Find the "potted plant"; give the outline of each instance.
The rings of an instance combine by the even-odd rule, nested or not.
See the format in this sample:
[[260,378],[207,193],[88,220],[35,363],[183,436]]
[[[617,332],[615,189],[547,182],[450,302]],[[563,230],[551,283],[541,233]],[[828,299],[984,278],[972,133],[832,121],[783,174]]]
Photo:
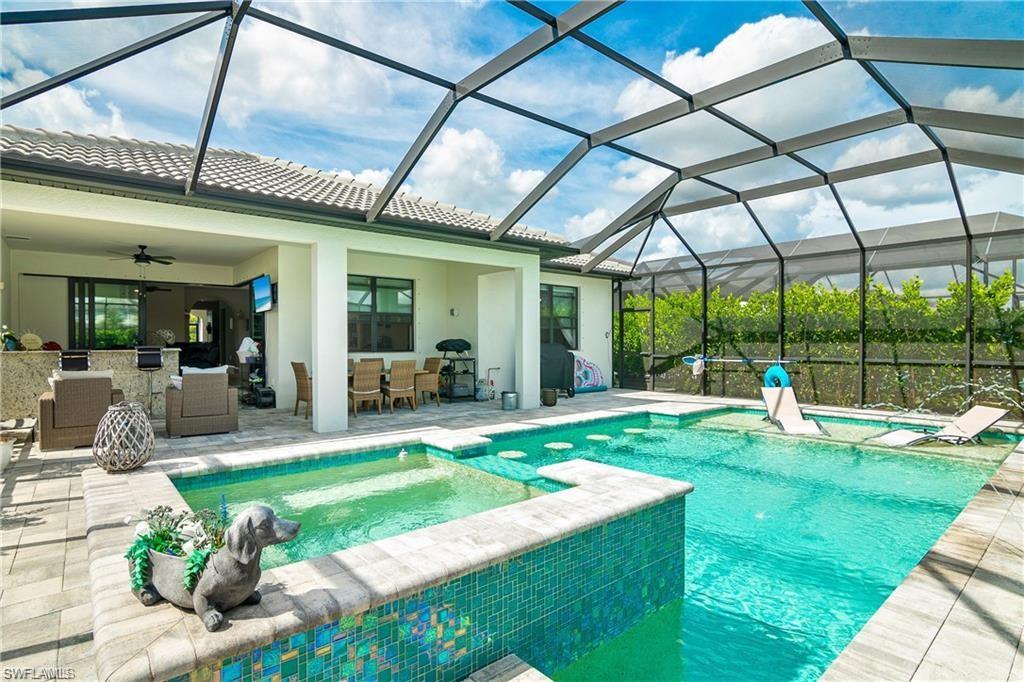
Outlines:
[[[143,603],[155,601],[162,596],[169,599],[175,595],[185,595],[191,592],[205,568],[210,556],[224,545],[224,534],[227,527],[227,506],[222,504],[219,514],[209,509],[196,511],[175,512],[168,506],[158,506],[144,511],[144,519],[135,526],[135,538],[125,555],[129,562],[131,587]],[[155,587],[155,592],[147,597],[149,586]]]

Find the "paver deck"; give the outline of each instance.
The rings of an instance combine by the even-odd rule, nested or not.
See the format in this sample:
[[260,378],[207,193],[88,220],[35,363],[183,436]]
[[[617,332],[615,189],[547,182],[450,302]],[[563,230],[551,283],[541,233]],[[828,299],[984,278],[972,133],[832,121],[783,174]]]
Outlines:
[[[879,671],[893,673],[888,679],[958,677],[979,670],[999,672],[993,679],[1019,678],[1024,672],[1021,637],[1024,618],[1020,575],[1024,574],[1024,507],[1019,495],[1024,481],[1024,450],[1020,449],[1003,464],[991,485],[982,490],[950,530],[892,597],[905,594],[916,603],[896,630],[878,629],[884,638],[906,643],[901,653],[914,667],[894,665]],[[81,471],[93,465],[88,449],[46,452],[18,443],[14,461],[0,479],[0,573],[3,579],[0,594],[0,664],[4,668],[71,668],[78,680],[95,679]],[[655,400],[704,406],[708,404],[755,405],[752,401],[674,395],[639,391],[613,391],[560,400],[556,407],[503,413],[497,402],[428,406],[391,415],[361,414],[344,434],[315,434],[309,422],[287,410],[242,410],[239,433],[171,440],[161,436],[162,424],[156,424],[158,437],[155,459],[176,459],[319,441],[359,439],[387,432],[426,433],[448,429],[480,430],[502,422],[546,419],[556,423],[560,416],[577,412],[636,407]],[[829,671],[829,676],[858,670],[860,635]],[[934,582],[926,600],[914,583]],[[988,656],[1003,661],[991,667],[975,668]],[[943,592],[956,598],[933,604],[930,599]],[[924,638],[922,622],[928,624],[932,635]],[[850,410],[819,410],[849,416]],[[876,629],[874,618],[861,634]],[[1010,663],[1006,665],[1004,652],[1011,651]]]

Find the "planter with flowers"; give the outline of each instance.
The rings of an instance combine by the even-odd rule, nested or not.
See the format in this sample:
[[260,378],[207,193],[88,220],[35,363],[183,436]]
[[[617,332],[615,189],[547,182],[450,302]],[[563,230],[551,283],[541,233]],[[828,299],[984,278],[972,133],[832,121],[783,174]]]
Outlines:
[[145,510],[145,518],[136,525],[135,538],[125,555],[129,562],[131,589],[143,604],[149,605],[163,598],[173,602],[191,600],[191,594],[204,570],[211,555],[224,546],[224,535],[228,524],[226,505],[222,506],[219,514],[209,509],[175,512],[165,505]]

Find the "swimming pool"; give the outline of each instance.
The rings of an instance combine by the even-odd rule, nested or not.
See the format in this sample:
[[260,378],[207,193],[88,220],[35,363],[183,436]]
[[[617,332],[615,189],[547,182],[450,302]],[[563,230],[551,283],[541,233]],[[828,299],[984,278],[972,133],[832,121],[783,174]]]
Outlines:
[[301,534],[292,542],[265,548],[260,565],[265,569],[326,554],[534,497],[544,493],[537,488],[417,451],[402,454],[391,450],[361,454],[356,461],[346,456],[240,471],[232,471],[174,480],[174,484],[192,509],[210,508],[218,511],[223,496],[231,516],[254,504],[267,504],[280,516],[302,523]]
[[[777,437],[740,428],[749,415],[735,414],[738,422],[730,426],[727,412],[684,421],[643,416],[497,437],[485,454],[466,461],[473,466],[524,481],[535,480],[537,467],[574,458],[583,458],[691,482],[696,486],[686,503],[686,599],[658,610],[635,627],[560,670],[544,670],[559,680],[681,680],[722,679],[816,680],[897,585],[918,562],[995,469],[997,456],[975,463],[826,441]],[[838,432],[864,424],[827,420]],[[993,447],[1008,453],[1016,441],[997,441]],[[573,447],[557,451],[545,446],[553,442],[570,443]]]

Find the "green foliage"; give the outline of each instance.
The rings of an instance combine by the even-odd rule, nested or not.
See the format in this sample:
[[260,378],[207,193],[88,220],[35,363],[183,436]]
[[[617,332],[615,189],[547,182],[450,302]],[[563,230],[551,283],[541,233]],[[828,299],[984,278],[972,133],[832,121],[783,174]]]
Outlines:
[[208,560],[215,550],[211,548],[196,549],[190,553],[186,559],[183,577],[183,582],[185,589],[191,592],[195,587],[198,581],[206,567]]
[[145,511],[145,520],[137,526],[135,539],[124,555],[130,562],[130,581],[133,590],[141,590],[149,580],[151,565],[149,550],[163,554],[185,558],[184,585],[190,592],[195,587],[211,555],[224,545],[224,535],[229,521],[209,508],[194,512],[174,512],[170,507],[161,505]]
[[[966,356],[966,284],[962,281],[949,282],[945,296],[933,301],[923,295],[921,278],[914,274],[893,290],[885,279],[868,280],[865,297],[865,340],[868,362],[868,402],[893,403],[910,409],[947,385],[964,383],[962,364]],[[795,282],[785,290],[784,341],[787,355],[803,361],[790,367],[806,401],[852,404],[856,401],[857,360],[859,356],[859,292],[819,283]],[[771,358],[778,353],[778,290],[756,291],[744,297],[724,293],[715,286],[708,296],[708,355],[712,357]],[[986,284],[976,277],[972,281],[975,358],[1005,364],[1009,387],[1022,388],[1018,360],[1024,343],[1024,310],[1014,310],[1010,304],[1015,284],[1012,272],[1007,272]],[[661,293],[653,300],[655,351],[660,355],[700,355],[702,293],[698,290]],[[621,331],[617,314],[614,318],[615,360],[618,364],[618,338],[621,333],[625,352],[624,366],[615,368],[627,376],[641,376],[648,368],[640,354],[650,351],[650,312],[625,313]],[[757,397],[761,367],[713,362],[706,370],[711,390],[722,395]],[[680,390],[697,391],[698,385],[676,361],[660,361],[655,367],[661,387],[665,376]],[[648,311],[652,307],[649,294],[625,296],[623,308]],[[960,397],[955,391],[944,397],[936,397],[933,409],[951,409]],[[937,365],[914,364],[913,359],[941,363]]]
[[132,589],[137,591],[142,589],[148,581],[151,567],[148,551],[150,547],[148,536],[137,536],[124,555],[130,562],[130,582]]

